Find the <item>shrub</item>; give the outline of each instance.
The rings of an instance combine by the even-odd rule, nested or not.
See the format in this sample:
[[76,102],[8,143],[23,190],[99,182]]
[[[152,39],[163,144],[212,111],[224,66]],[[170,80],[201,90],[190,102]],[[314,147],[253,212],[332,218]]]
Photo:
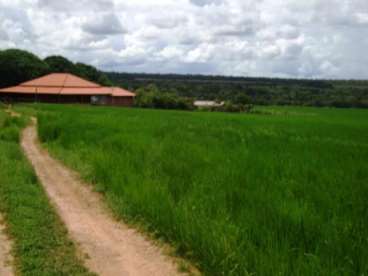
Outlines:
[[148,86],[137,90],[137,95],[135,101],[135,106],[145,108],[171,109],[190,110],[194,110],[193,101],[189,99],[180,97],[174,94],[159,91],[157,87],[153,85]]

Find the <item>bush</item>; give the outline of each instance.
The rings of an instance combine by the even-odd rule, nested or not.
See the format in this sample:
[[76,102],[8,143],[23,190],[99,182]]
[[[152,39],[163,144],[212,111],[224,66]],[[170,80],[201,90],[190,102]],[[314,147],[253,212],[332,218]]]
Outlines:
[[135,106],[145,108],[171,109],[190,110],[194,110],[193,101],[189,99],[180,97],[174,94],[169,93],[165,93],[158,90],[156,86],[152,85],[136,90],[137,94],[135,101]]
[[234,104],[243,105],[249,105],[251,102],[251,98],[247,95],[243,93],[244,94],[238,94],[233,101]]

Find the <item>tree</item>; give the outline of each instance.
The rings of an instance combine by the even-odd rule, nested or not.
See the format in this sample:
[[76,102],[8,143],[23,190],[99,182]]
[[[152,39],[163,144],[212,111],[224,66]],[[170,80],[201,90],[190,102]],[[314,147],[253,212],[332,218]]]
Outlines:
[[240,93],[234,98],[233,103],[237,104],[246,105],[251,103],[251,99],[247,94],[243,93]]
[[48,65],[43,61],[33,54],[26,51],[15,49],[7,49],[9,50],[0,51],[0,87],[4,87],[13,86],[26,81],[42,76],[48,73],[50,69]]
[[33,54],[22,50],[14,49],[10,49],[8,50],[0,51],[0,87],[6,87],[15,85],[44,75],[50,73],[70,73],[100,84],[106,86],[112,86],[112,83],[105,73],[102,72],[92,66],[81,63],[75,64],[64,57],[60,56],[50,56],[42,60]]
[[106,86],[112,86],[112,83],[110,79],[103,73],[95,68],[95,67],[81,63],[78,63],[75,65],[76,69],[76,74],[81,77],[100,84]]
[[48,65],[50,67],[50,71],[56,73],[68,73],[75,74],[77,73],[77,69],[73,62],[72,62],[65,58],[61,56],[50,56],[44,59],[44,60]]
[[88,79],[89,80],[100,84],[106,86],[112,86],[112,83],[106,75],[98,70],[93,66],[80,63],[75,64],[65,58],[61,56],[50,56],[45,59],[45,61],[49,66],[52,72],[59,73],[69,73],[77,75],[82,78]]

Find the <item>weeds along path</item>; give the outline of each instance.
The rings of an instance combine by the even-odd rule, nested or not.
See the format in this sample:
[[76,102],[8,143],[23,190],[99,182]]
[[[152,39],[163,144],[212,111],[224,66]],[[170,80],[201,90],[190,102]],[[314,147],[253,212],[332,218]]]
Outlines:
[[77,244],[82,253],[87,255],[85,262],[87,267],[92,271],[100,275],[127,275],[131,276],[136,275],[178,275],[177,268],[172,259],[164,255],[161,249],[151,243],[136,231],[121,223],[115,221],[104,205],[99,195],[91,190],[89,186],[82,183],[76,174],[51,157],[46,150],[42,149],[38,141],[35,118],[33,123],[23,131],[21,145],[26,155],[34,167],[37,174],[49,197],[67,228],[72,238]]
[[[0,213],[0,275],[3,276],[13,276],[14,272],[13,268],[11,264],[12,264],[13,259],[11,255],[11,242],[5,232],[5,224],[2,216]],[[14,116],[16,116],[15,113]]]
[[0,216],[0,275],[3,276],[13,276],[14,274],[13,269],[11,265],[12,261],[11,252],[11,243],[4,231],[5,231],[5,227],[2,218],[1,213]]

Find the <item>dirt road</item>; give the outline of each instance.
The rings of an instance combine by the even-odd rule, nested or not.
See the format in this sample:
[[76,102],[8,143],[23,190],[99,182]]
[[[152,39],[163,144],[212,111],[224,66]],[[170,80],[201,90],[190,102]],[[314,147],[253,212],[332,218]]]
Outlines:
[[164,255],[161,249],[153,244],[136,231],[119,222],[115,221],[103,203],[100,195],[92,191],[89,186],[81,182],[76,174],[51,157],[48,152],[40,147],[35,126],[35,122],[23,131],[21,145],[26,155],[34,167],[37,174],[49,197],[67,228],[71,237],[77,244],[79,249],[88,256],[85,261],[86,266],[92,271],[100,275],[129,276],[138,275],[142,276],[147,275],[152,276],[178,275],[177,268],[172,259]]
[[12,258],[10,254],[11,247],[11,243],[4,231],[5,229],[1,214],[0,215],[0,275],[3,276],[13,276],[14,274],[11,264],[12,260]]

